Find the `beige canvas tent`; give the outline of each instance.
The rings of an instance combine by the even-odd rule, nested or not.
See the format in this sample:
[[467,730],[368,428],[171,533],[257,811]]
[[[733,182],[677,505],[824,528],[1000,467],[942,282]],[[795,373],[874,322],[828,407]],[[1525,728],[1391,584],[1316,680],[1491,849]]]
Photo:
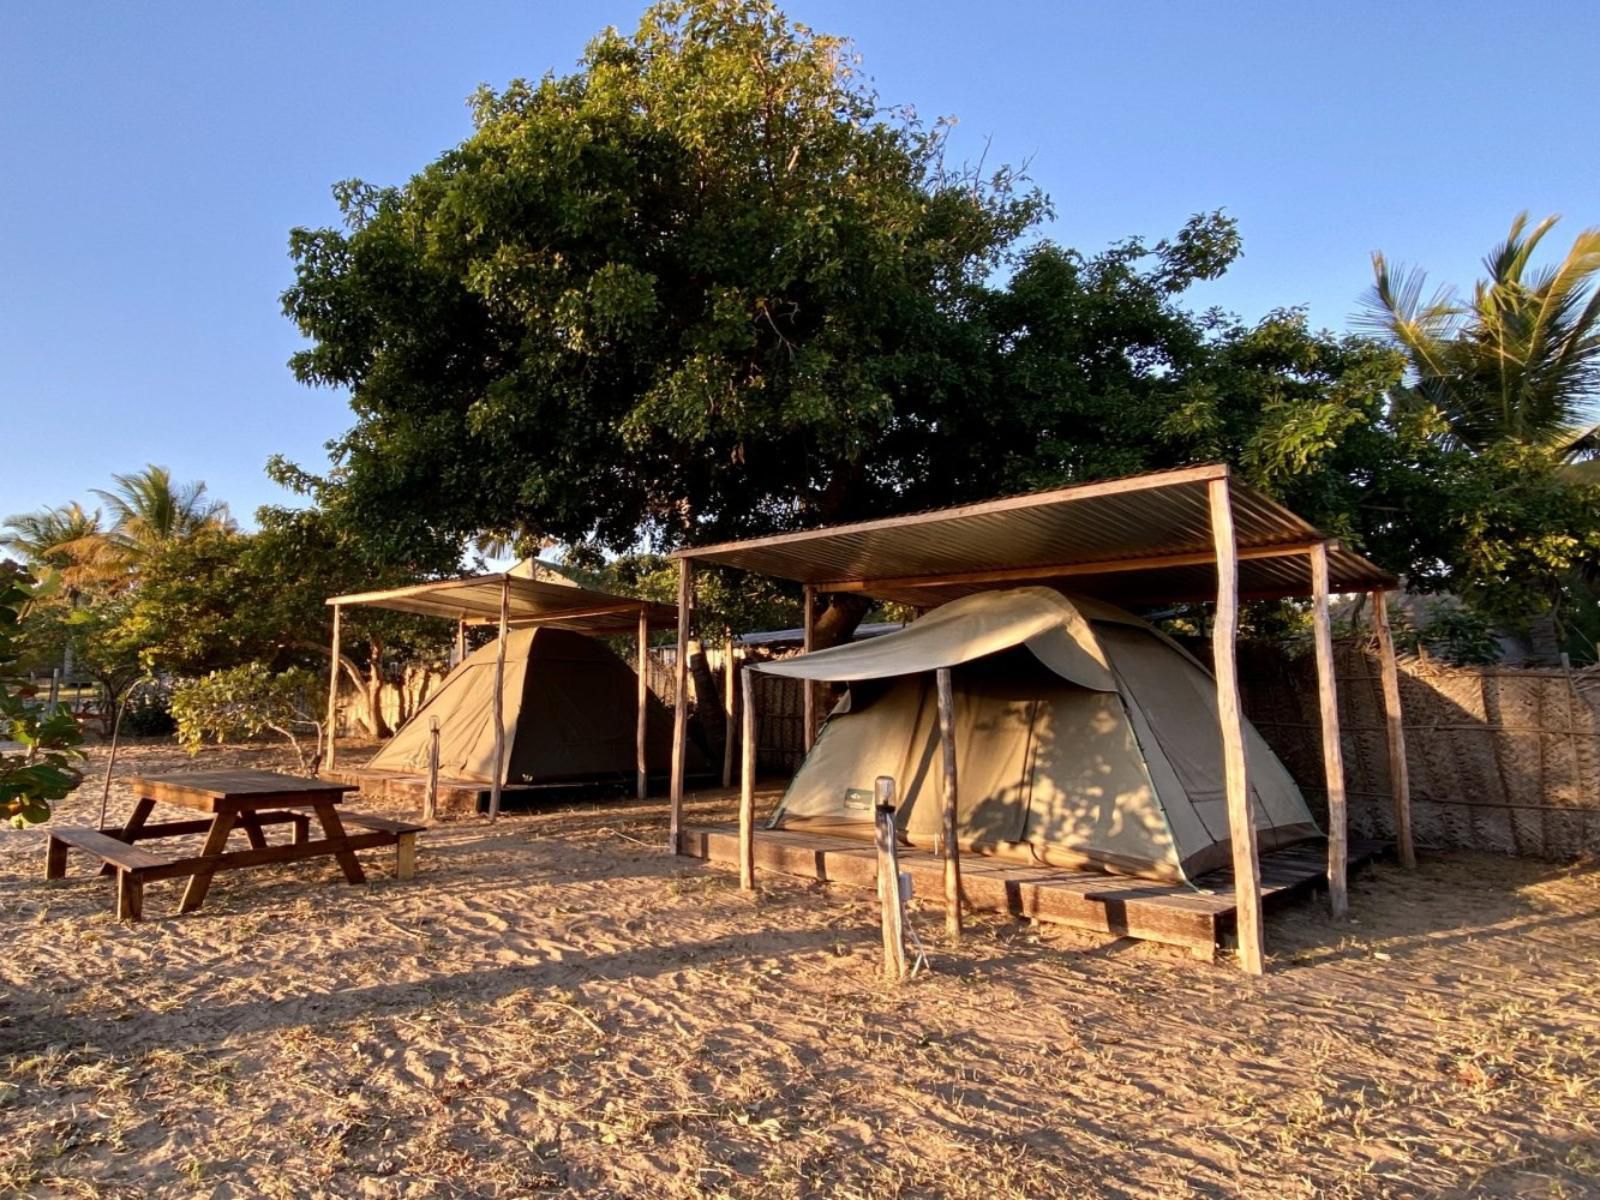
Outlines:
[[[933,846],[940,833],[943,782],[933,672],[951,667],[955,698],[958,838],[961,848],[1064,866],[1087,865],[1164,880],[1188,879],[1228,864],[1231,851],[1215,682],[1198,662],[1148,624],[1111,605],[1040,586],[977,593],[941,606],[900,632],[755,668],[766,673],[850,685],[772,817],[773,826],[872,836],[873,787],[876,776],[891,775],[899,785],[898,824],[911,845]],[[1253,728],[1245,725],[1251,810],[1260,845],[1267,850],[1320,834],[1288,772]]]
[[[512,629],[506,633],[501,706],[506,765],[501,784],[559,783],[627,775],[635,769],[637,673],[602,643],[579,633],[550,627]],[[411,773],[427,771],[433,717],[440,722],[440,772],[445,778],[493,783],[496,742],[494,722],[497,646],[493,642],[471,653],[368,765],[369,769]],[[671,762],[672,716],[652,694],[646,701],[644,744],[647,768],[665,771]],[[704,766],[703,758],[691,743],[689,752],[692,769]]]

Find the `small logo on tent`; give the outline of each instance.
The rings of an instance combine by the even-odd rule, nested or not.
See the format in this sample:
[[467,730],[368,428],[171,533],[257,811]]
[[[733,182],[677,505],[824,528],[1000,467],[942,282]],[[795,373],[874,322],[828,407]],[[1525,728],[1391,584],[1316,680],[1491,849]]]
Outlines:
[[874,802],[874,793],[870,790],[854,788],[847,788],[844,794],[843,805],[846,811],[858,811],[864,813],[871,813]]

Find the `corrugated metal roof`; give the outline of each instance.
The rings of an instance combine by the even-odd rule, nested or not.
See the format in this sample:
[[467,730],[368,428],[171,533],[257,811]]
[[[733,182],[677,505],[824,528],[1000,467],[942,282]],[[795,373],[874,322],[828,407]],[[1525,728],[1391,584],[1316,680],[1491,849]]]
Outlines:
[[509,620],[512,626],[546,625],[591,634],[623,634],[637,631],[639,613],[644,611],[651,629],[676,627],[677,606],[603,592],[565,583],[546,582],[511,574],[497,573],[437,581],[401,588],[331,597],[328,605],[362,605],[456,620],[498,623],[503,583],[507,587]]
[[[903,516],[683,550],[677,556],[735,567],[837,591],[852,591],[926,607],[984,588],[1038,582],[1129,604],[1211,598],[1215,593],[1214,555],[1210,523],[1209,485],[1227,479],[1240,558],[1239,585],[1243,598],[1270,598],[1311,594],[1308,547],[1328,540],[1323,532],[1273,500],[1233,478],[1225,465],[1211,464],[1087,484]],[[1356,591],[1395,585],[1395,578],[1360,555],[1336,545],[1328,553],[1331,590]]]

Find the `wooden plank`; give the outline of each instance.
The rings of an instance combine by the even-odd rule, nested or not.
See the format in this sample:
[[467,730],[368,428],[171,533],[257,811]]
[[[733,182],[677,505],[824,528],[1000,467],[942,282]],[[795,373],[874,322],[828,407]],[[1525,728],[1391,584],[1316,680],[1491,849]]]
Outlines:
[[1397,660],[1392,632],[1388,619],[1386,593],[1381,589],[1372,592],[1374,622],[1379,651],[1390,781],[1396,831],[1397,856],[1402,866],[1409,869],[1417,865],[1412,825],[1409,769],[1405,740]]
[[[71,826],[52,826],[49,831],[50,843],[62,845],[61,853],[64,857],[65,847],[72,847],[97,856],[103,861],[119,868],[138,870],[159,866],[171,860],[138,848],[105,833],[85,827]],[[60,877],[49,875],[51,850],[47,848],[47,878]]]
[[65,841],[52,835],[47,838],[47,850],[45,878],[51,880],[63,878],[65,873],[68,845]]
[[1231,848],[1234,870],[1240,964],[1247,974],[1260,975],[1264,970],[1264,944],[1256,832],[1249,802],[1249,791],[1236,657],[1238,610],[1237,584],[1238,568],[1228,481],[1225,476],[1209,483],[1210,518],[1217,561],[1218,587],[1213,632],[1213,651],[1220,733],[1222,739]]
[[675,668],[675,701],[669,805],[670,809],[668,847],[670,853],[679,853],[683,803],[684,777],[686,759],[689,622],[692,592],[692,571],[690,559],[684,558],[679,561],[677,634]]
[[875,782],[876,803],[875,814],[877,880],[884,955],[883,972],[887,979],[897,982],[905,979],[908,971],[904,939],[904,911],[901,890],[895,824],[895,781],[890,776],[879,776]]
[[337,741],[337,714],[339,673],[341,666],[341,625],[342,605],[332,604],[332,630],[329,684],[326,717],[327,726],[325,768],[331,771],[336,765]]
[[242,813],[238,819],[238,823],[244,830],[250,845],[254,848],[259,849],[266,847],[267,843],[263,829],[253,813]]
[[722,781],[723,788],[731,788],[735,749],[735,716],[737,704],[735,680],[736,672],[733,637],[731,627],[726,627],[724,633],[724,751]]
[[[857,592],[886,588],[916,587],[1006,582],[1126,573],[1181,567],[1210,565],[1216,562],[1215,549],[1182,553],[940,574],[886,578],[830,580],[815,585],[819,591]],[[1292,542],[1238,548],[1238,560],[1245,561],[1301,556],[1319,542],[1301,539]]]
[[507,770],[507,750],[504,726],[504,680],[509,612],[509,576],[501,580],[499,619],[492,708],[494,728],[493,746],[495,769],[491,782],[489,817],[491,822],[497,821],[500,810],[502,790]]
[[347,813],[342,815],[342,824],[399,835],[420,833],[426,830],[426,826],[414,822],[398,820],[365,813]]
[[[179,906],[179,914],[197,910],[203,903],[216,869],[215,860],[223,854],[228,836],[236,820],[235,813],[224,809],[216,814],[200,855],[201,863],[190,876]],[[271,849],[253,851],[259,854],[269,853]]]
[[139,873],[146,882],[173,878],[192,877],[202,870],[211,873],[268,865],[275,865],[326,857],[336,857],[341,853],[394,846],[398,843],[395,835],[380,830],[361,834],[348,834],[338,839],[319,839],[302,843],[269,846],[264,849],[251,849],[162,861],[160,866],[140,869]]
[[258,770],[200,771],[133,777],[129,783],[140,798],[210,811],[225,804],[240,807],[250,804],[265,804],[282,807],[289,804],[338,803],[345,794],[359,790],[359,785]]
[[439,784],[441,729],[438,715],[429,716],[429,748],[427,781],[424,806],[424,818],[430,821],[436,819]]
[[638,800],[642,801],[648,798],[648,772],[647,747],[649,685],[648,684],[648,650],[649,626],[647,614],[642,610],[638,613],[636,654],[637,658],[635,751],[636,755],[636,795]]
[[398,838],[396,860],[396,878],[401,881],[410,881],[415,875],[416,833],[403,833]]
[[946,910],[946,932],[950,942],[959,942],[962,933],[960,852],[958,834],[958,783],[953,688],[951,672],[948,668],[940,668],[935,671],[939,733],[942,756],[943,778],[942,813],[942,851],[944,863],[944,890]]
[[[125,829],[118,834],[104,829],[100,831],[124,841],[130,840],[134,842],[181,836],[189,836],[206,833],[212,827],[212,820],[204,818],[189,820],[146,823],[130,836]],[[264,811],[251,814],[260,826],[305,822],[304,814],[284,811]]]
[[1330,907],[1333,917],[1344,917],[1348,911],[1347,868],[1348,813],[1344,787],[1343,757],[1339,726],[1329,606],[1329,577],[1326,547],[1318,544],[1310,552],[1313,593],[1313,626],[1320,726],[1328,808],[1328,875]]

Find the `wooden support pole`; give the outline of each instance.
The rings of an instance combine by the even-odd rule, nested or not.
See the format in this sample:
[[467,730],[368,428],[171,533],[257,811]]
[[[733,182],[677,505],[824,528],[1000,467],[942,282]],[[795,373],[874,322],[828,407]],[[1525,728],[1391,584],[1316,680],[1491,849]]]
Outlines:
[[1403,868],[1415,868],[1416,860],[1411,816],[1408,760],[1404,737],[1398,669],[1393,638],[1387,615],[1386,593],[1380,589],[1372,592],[1374,623],[1378,641],[1390,779],[1396,834],[1397,853]]
[[648,681],[648,654],[649,620],[647,611],[641,607],[638,615],[637,648],[636,772],[636,796],[641,802],[648,797],[648,772],[647,747],[649,686]]
[[691,560],[682,557],[679,561],[677,631],[675,666],[675,702],[670,791],[669,852],[676,854],[681,853],[681,832],[686,754],[688,694],[688,649],[692,590],[693,586]]
[[337,710],[341,647],[341,606],[335,604],[332,608],[332,626],[329,687],[326,718],[327,730],[325,768],[331,771],[336,765]]
[[1210,518],[1217,565],[1218,586],[1213,633],[1213,653],[1233,866],[1238,946],[1241,966],[1248,974],[1259,975],[1265,970],[1259,864],[1255,826],[1249,802],[1249,786],[1237,672],[1236,647],[1238,616],[1238,568],[1228,480],[1224,478],[1208,482]]
[[[802,681],[803,691],[803,750],[808,753],[813,745],[816,728],[816,683],[808,679]],[[815,626],[815,614],[814,609],[816,594],[814,587],[808,584],[803,586],[803,653],[810,654],[814,648]]]
[[725,629],[724,650],[724,757],[722,777],[722,785],[725,789],[731,787],[735,752],[736,670],[733,635],[730,627]]
[[438,786],[440,749],[440,721],[437,715],[429,717],[429,751],[427,785],[424,812],[425,820],[434,820],[437,815]]
[[1348,841],[1348,817],[1338,712],[1329,605],[1329,575],[1326,547],[1320,543],[1310,549],[1310,560],[1313,595],[1313,623],[1319,711],[1328,808],[1328,876],[1330,907],[1333,917],[1343,917],[1348,911],[1347,873]]
[[742,670],[743,706],[741,721],[741,787],[739,813],[740,829],[739,857],[741,887],[747,891],[755,888],[754,866],[754,789],[756,770],[756,745],[754,689],[754,667],[747,666]]
[[958,787],[953,688],[950,668],[938,668],[936,672],[936,682],[939,730],[942,755],[943,779],[942,845],[944,860],[944,880],[947,936],[952,943],[959,941],[962,933],[961,893],[958,833]]
[[466,634],[467,624],[466,617],[458,619],[456,635],[456,665],[460,665],[466,659]]
[[897,983],[906,977],[908,970],[904,941],[904,911],[901,897],[895,822],[895,780],[888,776],[880,776],[876,779],[875,834],[878,867],[877,880],[884,952],[884,976]]
[[493,699],[494,743],[495,772],[491,780],[490,821],[497,820],[500,810],[503,784],[507,769],[506,743],[503,714],[503,692],[509,612],[509,578],[502,578]]

